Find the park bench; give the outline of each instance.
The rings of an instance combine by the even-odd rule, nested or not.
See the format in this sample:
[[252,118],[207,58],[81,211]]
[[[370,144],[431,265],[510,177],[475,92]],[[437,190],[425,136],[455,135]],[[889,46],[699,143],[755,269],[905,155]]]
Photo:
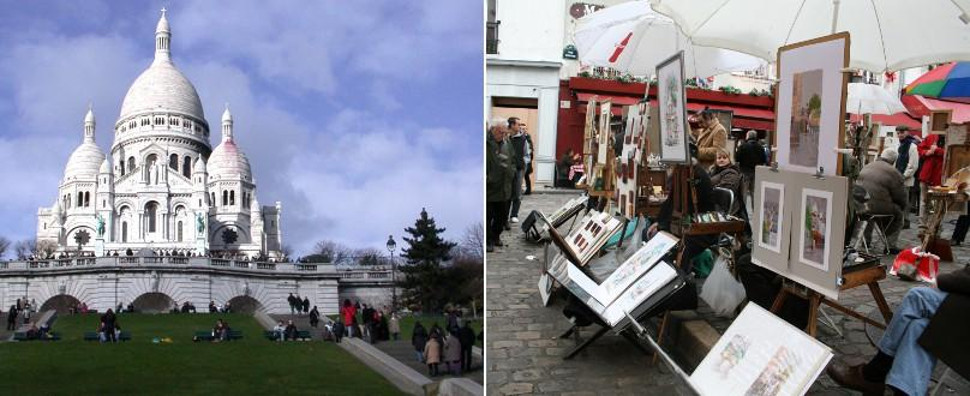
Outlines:
[[[211,331],[196,331],[195,333],[194,340],[203,341],[213,341],[214,339]],[[230,328],[228,335],[228,340],[239,340],[243,338],[242,330],[231,330]]]
[[[312,338],[311,334],[309,330],[298,330],[295,338],[303,341],[307,341]],[[266,330],[268,331],[264,331],[264,337],[269,340],[276,341],[277,339],[275,332],[271,330]]]
[[[99,341],[100,339],[98,332],[84,332],[84,341]],[[120,341],[131,341],[131,333],[127,331],[122,331],[117,339]]]
[[61,339],[60,334],[55,332],[49,332],[46,337],[38,338],[27,338],[27,332],[18,331],[14,333],[14,341],[56,341]]

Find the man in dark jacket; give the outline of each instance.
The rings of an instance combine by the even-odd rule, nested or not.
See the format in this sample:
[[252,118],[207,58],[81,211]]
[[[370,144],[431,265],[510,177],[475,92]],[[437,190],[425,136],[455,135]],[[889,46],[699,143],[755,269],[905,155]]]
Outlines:
[[737,149],[735,153],[735,159],[741,170],[743,177],[743,190],[745,197],[753,197],[755,170],[757,166],[766,165],[767,161],[764,148],[759,141],[757,131],[749,130],[746,135],[746,139]]
[[416,352],[417,361],[423,363],[425,358],[424,355],[425,345],[428,340],[428,333],[420,321],[416,322],[416,323],[412,333],[412,345]]
[[512,191],[513,176],[516,171],[512,146],[506,138],[507,133],[504,121],[497,121],[492,124],[486,137],[486,238],[487,252],[492,252],[495,246],[503,246],[500,235],[504,229],[507,219]]
[[462,372],[467,372],[471,371],[472,361],[473,363],[472,353],[472,349],[475,342],[475,333],[471,326],[471,322],[466,320],[463,327],[459,331],[459,339],[461,346],[462,353],[461,356],[461,360]]
[[964,377],[970,377],[970,341],[966,336],[966,329],[970,324],[966,312],[970,312],[970,266],[963,269],[939,276],[937,280],[938,288],[916,287],[908,291],[895,313],[878,345],[877,355],[867,363],[849,367],[842,364],[831,364],[827,371],[830,377],[841,386],[871,394],[883,394],[886,384],[895,391],[909,395],[926,394],[936,359],[940,358],[952,369]]
[[[870,198],[866,204],[867,212],[876,215],[891,215],[894,217],[884,226],[890,253],[897,254],[899,250],[896,245],[905,217],[904,213],[908,199],[902,174],[898,172],[894,166],[897,156],[895,149],[890,148],[883,151],[877,160],[867,165],[861,170],[856,183],[868,192]],[[869,241],[871,233],[871,228],[867,227],[864,238]]]

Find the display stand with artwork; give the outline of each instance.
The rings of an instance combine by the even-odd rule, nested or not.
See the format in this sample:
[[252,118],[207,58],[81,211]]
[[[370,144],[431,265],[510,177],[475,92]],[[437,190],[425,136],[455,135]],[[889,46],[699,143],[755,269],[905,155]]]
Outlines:
[[570,200],[564,204],[549,216],[547,218],[541,211],[533,210],[522,223],[521,227],[527,238],[535,242],[539,242],[548,237],[546,233],[549,227],[558,228],[571,219],[574,220],[569,228],[568,234],[572,229],[580,212],[585,208],[588,197],[584,195]]
[[[637,340],[630,326],[636,320],[630,321],[628,314],[638,318],[660,305],[678,290],[686,284],[686,279],[679,275],[675,267],[661,259],[680,241],[670,234],[662,233],[647,242],[628,259],[621,264],[602,282],[595,281],[584,272],[582,268],[566,259],[560,260],[540,279],[540,283],[554,281],[560,284],[592,313],[590,321],[600,326],[598,331],[564,355],[564,359],[570,359],[611,330],[625,338],[640,349],[649,353]],[[564,338],[576,331],[576,324],[559,338]],[[551,293],[551,289],[541,293],[545,295]],[[567,247],[559,247],[566,251]]]
[[892,314],[877,282],[886,277],[886,268],[877,262],[867,265],[858,265],[843,269],[844,229],[837,227],[838,219],[845,218],[848,198],[848,182],[846,178],[837,176],[808,175],[798,172],[780,170],[766,167],[757,167],[755,176],[754,225],[754,242],[752,248],[752,263],[770,270],[788,279],[776,298],[772,310],[777,312],[789,296],[794,295],[809,300],[809,318],[806,332],[815,337],[819,305],[825,304],[850,316],[882,328],[886,325],[876,322],[836,302],[840,293],[863,285],[868,286],[875,302],[887,323]]
[[954,210],[962,212],[966,209],[967,196],[965,193],[967,185],[970,181],[970,171],[961,171],[970,165],[970,139],[968,139],[968,125],[959,123],[948,123],[946,127],[946,149],[944,159],[943,174],[946,178],[942,186],[933,188],[928,192],[926,203],[931,215],[921,242],[921,248],[925,251],[938,255],[941,262],[953,262],[952,250],[949,241],[943,238],[939,238],[941,224],[946,213]]
[[845,107],[849,75],[843,72],[849,65],[850,38],[848,33],[844,32],[792,44],[779,48],[777,66],[779,83],[776,98],[776,138],[775,145],[778,149],[777,156],[780,168],[812,174],[822,167],[826,175],[842,175],[841,163],[835,149],[841,147],[845,132]]
[[700,395],[804,395],[821,373],[833,356],[831,348],[811,337],[755,304],[749,303],[722,336],[690,376],[690,381]]
[[635,105],[625,107],[626,121],[624,125],[622,151],[614,166],[616,179],[615,186],[615,195],[614,199],[618,206],[620,215],[630,219],[637,216],[636,203],[637,205],[639,170],[646,140],[644,136],[646,112],[646,102]]

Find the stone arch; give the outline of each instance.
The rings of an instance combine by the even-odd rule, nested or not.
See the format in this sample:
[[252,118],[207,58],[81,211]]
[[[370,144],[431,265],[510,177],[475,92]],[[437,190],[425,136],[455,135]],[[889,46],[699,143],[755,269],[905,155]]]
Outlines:
[[227,301],[230,305],[232,312],[237,313],[251,314],[257,311],[264,311],[265,309],[262,303],[253,297],[246,295],[241,295],[232,298]]
[[159,292],[148,292],[140,295],[131,302],[136,312],[147,313],[165,313],[170,311],[173,306],[175,306],[175,300],[167,294]]
[[58,294],[47,299],[40,307],[40,312],[48,310],[55,310],[60,315],[69,314],[71,308],[80,305],[81,301],[74,296],[67,294]]

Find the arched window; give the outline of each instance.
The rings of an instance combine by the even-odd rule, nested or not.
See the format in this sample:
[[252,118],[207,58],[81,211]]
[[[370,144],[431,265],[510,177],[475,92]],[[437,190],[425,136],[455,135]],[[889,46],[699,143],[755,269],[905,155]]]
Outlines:
[[177,154],[171,154],[170,157],[169,163],[169,167],[177,171],[178,171],[179,167],[178,156]]
[[185,156],[183,160],[182,172],[183,174],[186,178],[190,178],[192,169],[191,168],[192,162],[192,158],[189,156]]
[[234,190],[232,191],[230,191],[229,200],[229,205],[235,205],[235,197]]
[[155,202],[149,202],[146,206],[146,215],[148,222],[148,232],[156,232],[157,224],[157,212],[158,204]]
[[81,207],[83,206],[84,202],[83,197],[83,193],[81,192],[79,192],[77,196],[77,203],[76,207],[80,208]]
[[179,242],[183,242],[183,223],[184,222],[180,221],[177,224],[177,241]]
[[124,159],[121,159],[119,165],[120,174],[121,176],[125,175],[125,163]]
[[89,207],[90,205],[90,192],[84,192],[84,207]]
[[128,170],[129,172],[135,169],[135,158],[132,156],[128,158]]
[[228,196],[228,192],[227,190],[223,190],[222,204],[223,206],[227,206],[229,203]]
[[145,163],[146,169],[150,169],[152,165],[156,163],[158,159],[157,155],[155,154],[151,154],[146,157],[146,159]]
[[121,235],[122,242],[127,242],[128,240],[127,236],[128,234],[128,224],[126,221],[122,222],[122,237]]
[[209,199],[210,205],[211,205],[215,206],[217,203],[214,192],[211,192],[210,195],[210,201]]

